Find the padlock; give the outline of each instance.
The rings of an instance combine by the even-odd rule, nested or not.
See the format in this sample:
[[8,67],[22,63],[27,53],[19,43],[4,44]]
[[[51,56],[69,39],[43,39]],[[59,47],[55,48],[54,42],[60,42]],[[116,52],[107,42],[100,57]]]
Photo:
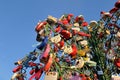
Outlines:
[[55,28],[55,32],[60,32],[61,28],[61,26],[59,25]]
[[101,67],[100,66],[96,66],[97,74],[99,75],[103,75],[103,72]]
[[64,45],[65,43],[63,39],[56,45],[61,49],[65,48],[64,47]]
[[23,68],[23,66],[21,65],[19,65],[13,69],[13,73],[17,72]]
[[61,36],[60,35],[56,35],[56,36],[50,38],[50,40],[52,43],[56,43],[56,44],[61,41]]
[[116,11],[120,9],[115,7],[113,8],[109,11],[111,14],[116,12]]
[[88,23],[86,22],[82,22],[81,26],[84,27],[88,26]]
[[99,71],[97,71],[98,76],[99,75],[103,75],[103,71],[101,70]]
[[116,34],[116,37],[120,38],[120,32],[119,30]]
[[16,72],[16,74],[15,72],[11,78],[11,80],[24,80],[25,74],[25,73]]
[[53,24],[57,23],[57,18],[54,17],[50,15],[47,17],[47,21],[50,25]]
[[37,40],[38,42],[42,41],[42,37],[40,37],[40,34],[37,34],[36,38],[36,42]]
[[111,17],[111,14],[108,12],[103,12],[102,10],[101,15],[102,19],[105,20],[106,20],[106,19]]
[[94,80],[98,80],[98,77],[96,73],[93,74]]
[[89,26],[93,27],[97,26],[98,22],[97,24],[97,21],[94,20],[90,21],[90,22]]
[[120,76],[117,74],[112,74],[111,79],[112,80],[120,80]]
[[84,16],[82,15],[80,15],[75,18],[75,22],[79,22],[80,23],[84,21]]
[[38,22],[37,26],[36,26],[35,30],[37,33],[42,29],[44,28],[47,23],[46,21],[42,22]]
[[46,72],[45,79],[43,80],[57,80],[58,74],[57,72]]
[[60,21],[63,25],[67,25],[69,23],[67,19],[65,18]]
[[68,22],[70,23],[71,20],[74,15],[72,14],[68,14],[67,17]]
[[80,49],[80,50],[77,51],[77,54],[81,56],[85,56],[86,52],[85,51]]
[[71,76],[73,77],[69,80],[85,80],[83,79],[77,75],[78,76]]
[[82,57],[79,58],[81,59],[76,60],[76,64],[75,67],[80,69],[81,68],[83,67],[85,62],[84,61]]
[[72,27],[72,24],[68,24],[64,25],[63,29],[70,31]]
[[93,67],[91,66],[96,66],[97,63],[94,61],[89,60],[89,57],[88,60],[84,61],[86,62],[88,66]]
[[77,46],[74,44],[72,44],[72,52],[70,54],[71,57],[76,56],[77,52]]
[[67,71],[63,73],[63,79],[67,80],[71,80],[69,79],[72,78],[72,72],[71,71]]
[[87,46],[88,45],[88,41],[86,40],[82,40],[84,41],[80,41],[80,44],[83,46]]
[[67,45],[64,46],[64,51],[63,49],[64,53],[68,53],[68,54],[72,53],[72,47]]
[[108,50],[106,55],[107,59],[112,60],[114,60],[115,56],[115,52],[114,52],[113,48],[112,48]]
[[90,70],[84,70],[84,74],[88,76],[90,76],[91,73]]
[[67,40],[71,38],[72,37],[72,33],[70,31],[66,30],[63,29],[63,31],[62,29],[60,33],[63,38]]
[[114,63],[119,69],[120,67],[120,58],[116,58],[114,61]]
[[120,8],[120,0],[119,0],[113,5],[117,8]]
[[17,79],[16,78],[18,75],[18,73],[14,73],[12,77],[11,76],[11,80]]

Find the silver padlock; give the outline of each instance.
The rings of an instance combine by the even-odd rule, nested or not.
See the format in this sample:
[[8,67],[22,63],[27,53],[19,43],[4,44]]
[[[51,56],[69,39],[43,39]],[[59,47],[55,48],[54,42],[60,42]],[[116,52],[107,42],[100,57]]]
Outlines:
[[100,66],[96,66],[97,74],[99,75],[103,75],[103,72],[101,67]]
[[84,74],[88,76],[90,76],[91,73],[90,70],[84,70]]

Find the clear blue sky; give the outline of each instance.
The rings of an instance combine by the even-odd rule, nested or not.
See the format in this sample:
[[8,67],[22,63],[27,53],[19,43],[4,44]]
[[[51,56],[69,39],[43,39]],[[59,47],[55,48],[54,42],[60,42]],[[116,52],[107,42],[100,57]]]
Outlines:
[[81,14],[84,15],[86,21],[95,20],[99,20],[100,16],[100,11],[109,11],[112,7],[113,9],[114,3],[118,0],[0,0],[0,80],[10,80],[10,78],[12,75],[12,69],[15,67],[14,62],[22,58],[31,51],[33,51],[34,48],[36,48],[31,46],[37,43],[36,38],[36,33],[34,30],[35,27],[39,20],[44,20],[49,15],[51,15],[58,18],[63,14],[66,13],[72,13],[76,16]]

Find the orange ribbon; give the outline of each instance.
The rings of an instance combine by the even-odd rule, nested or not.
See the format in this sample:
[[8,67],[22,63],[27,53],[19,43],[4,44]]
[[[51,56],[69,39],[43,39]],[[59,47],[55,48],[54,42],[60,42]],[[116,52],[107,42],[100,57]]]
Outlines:
[[49,70],[51,66],[53,61],[52,62],[53,58],[52,60],[52,54],[50,54],[49,59],[45,66],[44,65],[44,70],[47,71]]

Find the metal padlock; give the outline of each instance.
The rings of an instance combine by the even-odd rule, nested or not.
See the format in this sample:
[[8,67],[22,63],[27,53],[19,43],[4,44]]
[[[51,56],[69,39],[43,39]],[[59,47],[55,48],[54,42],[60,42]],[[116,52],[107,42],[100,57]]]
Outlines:
[[88,76],[90,76],[91,73],[90,70],[84,70],[84,74]]
[[111,79],[112,80],[120,80],[120,76],[117,74],[112,74]]
[[46,72],[45,79],[43,80],[57,80],[58,74],[57,72]]
[[96,66],[97,74],[99,75],[103,75],[103,72],[100,66]]
[[59,34],[55,36],[50,38],[50,40],[52,43],[56,43],[56,44],[61,41],[61,36]]
[[103,75],[103,71],[101,70],[99,71],[97,71],[98,76],[99,75]]
[[11,78],[11,80],[24,80],[24,77],[27,75],[24,73],[16,72],[16,74],[15,72]]

